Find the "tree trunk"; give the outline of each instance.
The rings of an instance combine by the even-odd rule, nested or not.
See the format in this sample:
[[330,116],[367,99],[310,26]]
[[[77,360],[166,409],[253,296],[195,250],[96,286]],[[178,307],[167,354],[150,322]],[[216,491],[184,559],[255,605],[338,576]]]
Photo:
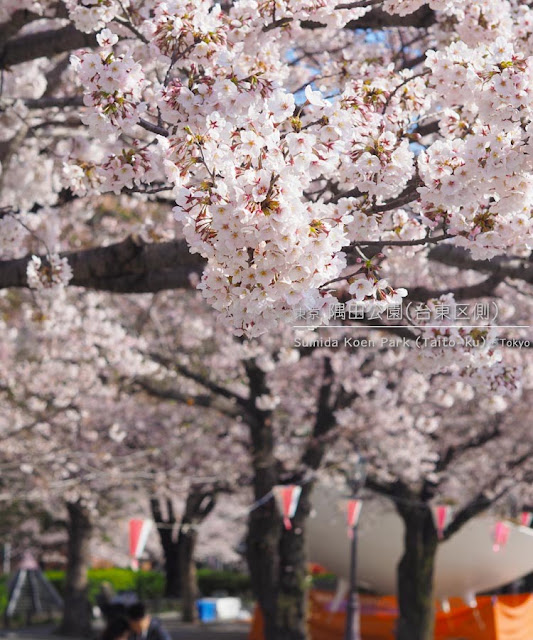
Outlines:
[[279,588],[277,597],[276,626],[274,637],[278,640],[305,640],[307,636],[307,558],[305,544],[306,524],[310,510],[309,495],[312,487],[308,484],[303,487],[296,516],[292,521],[292,529],[282,531],[279,548],[280,561],[279,566]]
[[182,601],[182,612],[183,620],[187,622],[193,622],[197,620],[196,600],[198,596],[197,576],[194,555],[198,534],[198,527],[213,509],[216,503],[216,492],[219,488],[203,485],[194,485],[190,487],[181,521],[178,538],[174,541],[172,527],[176,522],[171,500],[167,500],[167,520],[163,519],[158,498],[151,498],[151,510],[156,523],[165,525],[159,528],[160,537],[165,557],[166,585],[165,596],[170,597],[180,597]]
[[[264,620],[265,640],[276,640],[276,615],[280,558],[279,553],[279,546],[281,534],[281,520],[276,516],[274,501],[270,500],[265,504],[250,513],[246,546],[246,554],[251,580],[252,590],[261,610]],[[262,492],[255,490],[256,497]],[[260,498],[269,492],[265,491]]]
[[198,592],[196,568],[194,557],[194,553],[198,534],[196,528],[190,527],[190,525],[182,525],[180,532],[178,541],[179,567],[179,578],[181,586],[182,610],[182,619],[186,622],[195,622],[198,618],[196,606],[196,600],[198,596]]
[[[247,542],[247,559],[250,572],[253,591],[263,614],[265,640],[307,640],[307,613],[307,559],[305,549],[305,529],[310,510],[310,495],[313,483],[308,481],[303,484],[298,507],[290,530],[285,530],[273,499],[267,501],[250,512]],[[250,391],[250,401],[246,416],[250,433],[254,477],[253,478],[255,500],[260,501],[280,482],[279,467],[274,451],[274,438],[272,426],[272,412],[257,410],[255,399],[269,392],[264,373],[250,360],[246,365]],[[323,377],[318,400],[313,436],[309,440],[301,461],[303,468],[316,470],[320,466],[326,447],[325,435],[335,426],[334,411],[336,407],[331,395],[333,372],[330,361],[325,358]],[[303,482],[301,477],[296,481]]]
[[91,622],[90,605],[88,599],[88,570],[90,562],[90,543],[92,531],[92,525],[88,509],[79,502],[67,503],[68,519],[68,546],[63,618],[59,631],[63,635],[80,637],[90,635],[91,629]]
[[178,540],[178,560],[181,589],[183,621],[192,622],[197,620],[196,600],[198,593],[196,566],[194,556],[198,535],[198,530],[200,525],[214,508],[216,504],[217,495],[214,487],[208,487],[200,485],[194,485],[189,489]]
[[438,546],[438,540],[430,508],[426,505],[408,505],[397,503],[397,509],[405,524],[404,547],[404,553],[398,566],[398,596],[400,613],[397,634],[397,640],[434,640],[434,607],[433,582],[435,559]]
[[178,544],[174,542],[171,542],[164,551],[165,565],[165,589],[164,593],[166,598],[177,598],[181,597],[180,567],[179,566],[179,551]]
[[[264,620],[265,640],[276,640],[276,614],[279,580],[279,566],[280,562],[279,547],[281,535],[281,522],[273,499],[268,499],[250,512],[246,545],[246,554],[251,580],[252,590],[261,610]],[[268,391],[264,372],[252,360],[245,364],[249,381],[250,401],[246,416],[250,434],[253,476],[254,499],[261,502],[279,481],[276,459],[274,453],[274,439],[272,425],[272,412],[257,409],[255,399]]]
[[176,522],[171,501],[167,499],[167,518],[163,519],[160,503],[158,498],[153,497],[150,501],[151,510],[154,521],[156,525],[162,525],[158,529],[159,534],[164,557],[165,569],[165,588],[164,595],[168,598],[179,598],[181,595],[180,583],[179,560],[178,542],[174,540],[172,527]]
[[262,611],[264,622],[265,640],[306,640],[307,636],[306,610],[307,598],[307,558],[305,548],[305,528],[309,512],[309,502],[310,484],[303,488],[296,516],[292,522],[292,529],[284,530],[280,515],[276,511],[274,500],[271,500],[262,507],[251,512],[247,542],[247,558],[250,571],[253,590]]

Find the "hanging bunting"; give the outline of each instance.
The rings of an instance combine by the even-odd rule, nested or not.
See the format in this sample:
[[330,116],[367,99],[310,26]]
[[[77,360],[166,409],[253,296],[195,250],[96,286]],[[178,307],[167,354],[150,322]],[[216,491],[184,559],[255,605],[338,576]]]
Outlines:
[[143,519],[131,519],[129,522],[129,548],[131,561],[130,563],[133,570],[138,570],[139,566],[139,559],[143,552],[153,523],[151,520]]
[[301,492],[301,487],[297,485],[278,485],[273,488],[274,495],[279,508],[283,516],[283,522],[286,530],[292,529],[291,518],[293,518],[296,512]]
[[493,551],[498,552],[506,543],[509,537],[510,529],[508,525],[502,521],[498,521],[494,527],[493,536]]
[[447,527],[451,520],[452,510],[451,506],[447,505],[435,505],[431,507],[431,509],[434,520],[435,526],[439,540],[442,540],[445,528]]
[[522,526],[526,527],[530,527],[533,520],[533,512],[527,511],[523,511],[521,514],[520,518],[520,522]]
[[347,501],[346,505],[347,513],[348,535],[351,540],[354,534],[354,530],[358,523],[360,514],[362,507],[362,501],[360,500],[352,499]]

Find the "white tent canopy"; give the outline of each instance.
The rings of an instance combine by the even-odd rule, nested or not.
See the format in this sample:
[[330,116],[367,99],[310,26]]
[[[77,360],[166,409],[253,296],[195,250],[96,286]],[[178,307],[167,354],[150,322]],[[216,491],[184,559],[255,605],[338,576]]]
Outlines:
[[[441,599],[456,596],[470,600],[473,594],[491,590],[517,579],[533,571],[533,529],[512,525],[508,541],[497,553],[493,549],[492,530],[498,519],[490,516],[481,516],[473,519],[447,541],[439,545],[436,562],[435,581],[435,597]],[[380,594],[396,594],[396,572],[403,548],[404,524],[392,506],[384,510],[382,502],[366,501],[363,506],[359,522],[360,526],[357,560],[359,584]],[[313,503],[316,514],[309,522],[309,546],[310,560],[323,566],[341,578],[348,579],[350,544],[347,534],[346,517],[340,506],[341,496],[332,489],[318,485],[313,492]]]

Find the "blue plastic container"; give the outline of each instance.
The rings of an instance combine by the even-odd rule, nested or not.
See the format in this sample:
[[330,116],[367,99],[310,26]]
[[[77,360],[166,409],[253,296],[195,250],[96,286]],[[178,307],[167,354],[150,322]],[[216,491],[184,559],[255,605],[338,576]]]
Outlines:
[[209,599],[205,598],[197,601],[197,605],[199,620],[202,622],[210,622],[215,621],[217,617],[216,610],[216,601],[213,599]]

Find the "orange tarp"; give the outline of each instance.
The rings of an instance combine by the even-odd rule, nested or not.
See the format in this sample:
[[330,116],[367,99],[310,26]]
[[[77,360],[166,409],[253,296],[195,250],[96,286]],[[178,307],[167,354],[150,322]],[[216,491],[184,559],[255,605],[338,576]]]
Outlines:
[[496,638],[507,640],[530,640],[533,636],[533,595],[529,594],[524,594],[499,598],[494,607],[495,614]]
[[[491,597],[477,597],[477,608],[470,608],[460,599],[450,599],[451,610],[447,613],[440,611],[436,614],[435,629],[435,640],[533,640],[533,595],[528,594]],[[361,596],[361,630],[362,640],[393,640],[397,614],[396,598]],[[310,594],[309,609],[309,628],[311,640],[343,640],[345,617],[344,611],[333,612],[329,610],[334,594],[328,591],[312,590]],[[263,624],[260,611],[256,609],[249,640],[263,640]]]

